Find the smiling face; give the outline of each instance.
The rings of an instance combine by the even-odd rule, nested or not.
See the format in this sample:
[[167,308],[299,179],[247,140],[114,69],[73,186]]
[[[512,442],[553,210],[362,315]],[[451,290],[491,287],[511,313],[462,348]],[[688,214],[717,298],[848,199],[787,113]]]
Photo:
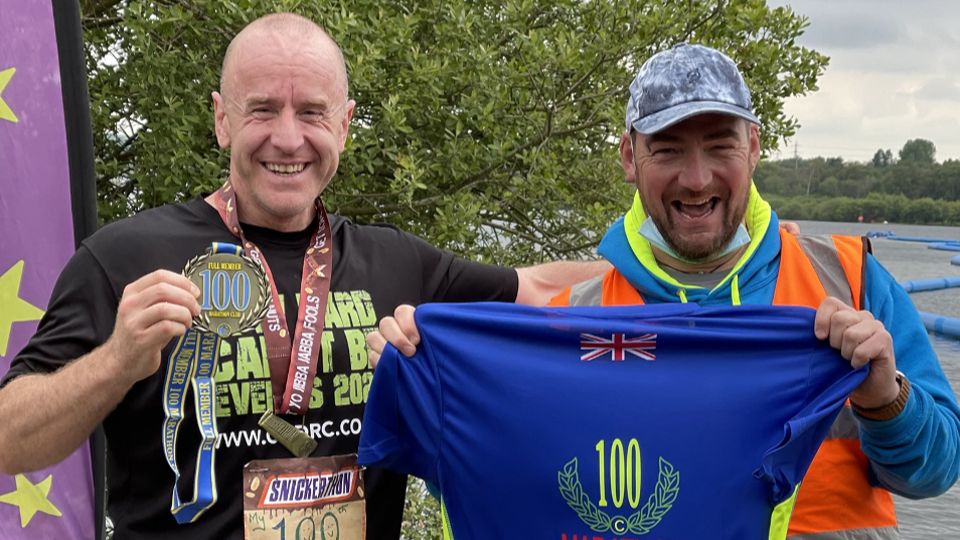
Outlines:
[[620,144],[621,163],[628,178],[636,183],[645,210],[672,248],[681,256],[693,261],[710,259],[729,243],[743,219],[748,200],[752,172],[759,158],[759,132],[755,125],[735,117],[721,114],[702,114],[650,135],[634,134],[632,142],[629,134],[624,134]]
[[221,93],[213,92],[216,134],[221,148],[230,148],[230,181],[236,192],[239,216],[243,222],[285,231],[303,230],[312,220],[314,215],[314,201],[335,174],[346,139],[354,105],[346,96],[346,77],[341,57],[335,43],[317,28],[312,32],[290,32],[281,27],[255,28],[248,27],[233,41],[224,64]]

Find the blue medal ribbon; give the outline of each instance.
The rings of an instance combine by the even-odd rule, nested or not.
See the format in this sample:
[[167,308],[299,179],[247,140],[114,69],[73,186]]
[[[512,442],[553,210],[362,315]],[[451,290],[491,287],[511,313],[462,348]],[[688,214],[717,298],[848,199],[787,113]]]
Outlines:
[[218,242],[212,242],[211,248],[211,252],[215,254],[220,253],[226,253],[238,256],[242,254],[242,248],[238,245],[230,243]]
[[[220,337],[216,334],[204,332],[191,328],[179,339],[168,360],[163,390],[163,402],[165,414],[163,425],[163,448],[166,459],[175,476],[172,498],[171,511],[179,524],[194,522],[217,501],[217,494],[214,464],[215,450],[218,435],[214,405],[216,396],[214,379],[219,357]],[[181,477],[176,458],[176,443],[180,425],[184,418],[185,400],[187,394],[192,388],[198,427],[202,436],[197,455],[192,501],[181,501],[179,483]],[[240,253],[241,247],[231,244],[214,242],[212,248],[213,253]]]

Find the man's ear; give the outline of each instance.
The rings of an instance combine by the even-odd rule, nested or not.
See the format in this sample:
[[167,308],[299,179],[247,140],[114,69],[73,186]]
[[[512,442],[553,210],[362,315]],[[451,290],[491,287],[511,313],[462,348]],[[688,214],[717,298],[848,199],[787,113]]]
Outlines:
[[634,157],[635,151],[633,143],[632,135],[629,131],[622,134],[619,149],[621,165],[624,172],[624,181],[632,184],[636,184],[637,176],[636,166]]
[[211,95],[214,107],[215,132],[218,143],[221,149],[226,149],[230,147],[230,137],[229,120],[226,114],[225,107],[225,102],[223,96],[218,92],[214,91]]
[[752,123],[748,123],[749,129],[749,142],[750,146],[749,153],[749,161],[751,174],[755,169],[759,161],[761,152],[760,141],[759,126]]
[[346,105],[344,117],[341,120],[341,128],[339,146],[340,153],[344,150],[346,141],[349,133],[349,127],[355,107],[355,100],[349,100]]

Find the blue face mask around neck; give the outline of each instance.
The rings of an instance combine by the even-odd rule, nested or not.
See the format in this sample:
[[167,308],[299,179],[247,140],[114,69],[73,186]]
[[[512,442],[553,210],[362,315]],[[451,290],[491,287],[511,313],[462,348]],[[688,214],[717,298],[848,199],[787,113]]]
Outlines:
[[751,239],[749,234],[743,223],[739,225],[734,235],[724,248],[708,259],[695,261],[686,258],[678,254],[668,243],[661,233],[651,217],[647,217],[642,224],[638,232],[653,245],[671,257],[687,263],[699,263],[708,262],[719,259],[750,243]]

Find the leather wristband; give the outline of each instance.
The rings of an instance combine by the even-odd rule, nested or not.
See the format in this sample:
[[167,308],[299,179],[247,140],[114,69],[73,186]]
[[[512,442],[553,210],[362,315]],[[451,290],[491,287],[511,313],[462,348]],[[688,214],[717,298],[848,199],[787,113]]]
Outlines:
[[858,415],[869,420],[880,421],[884,421],[892,419],[899,415],[905,407],[909,397],[911,388],[910,382],[903,373],[898,372],[896,379],[900,387],[900,391],[896,398],[890,403],[884,406],[875,408],[862,408],[852,403],[852,407]]

